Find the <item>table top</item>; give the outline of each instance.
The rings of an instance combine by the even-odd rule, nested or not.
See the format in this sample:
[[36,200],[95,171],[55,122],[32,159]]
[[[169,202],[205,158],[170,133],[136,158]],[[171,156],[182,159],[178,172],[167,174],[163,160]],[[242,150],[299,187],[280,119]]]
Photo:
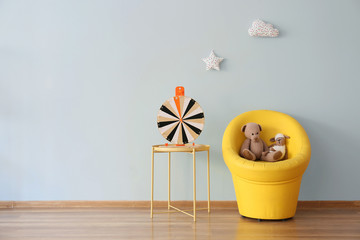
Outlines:
[[154,152],[193,152],[195,149],[195,152],[206,151],[207,151],[211,148],[210,147],[209,145],[198,144],[192,145],[194,144],[186,144],[182,146],[179,146],[175,144],[170,144],[166,145],[165,144],[161,145],[153,145]]

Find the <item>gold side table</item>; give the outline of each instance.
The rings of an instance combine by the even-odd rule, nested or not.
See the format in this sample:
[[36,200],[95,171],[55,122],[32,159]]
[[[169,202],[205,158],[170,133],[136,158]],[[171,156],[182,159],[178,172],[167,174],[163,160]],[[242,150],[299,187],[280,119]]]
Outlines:
[[[209,173],[210,168],[209,163],[210,158],[209,153],[210,147],[209,145],[195,144],[187,144],[180,146],[173,144],[169,144],[165,145],[153,145],[152,148],[151,173],[151,217],[152,219],[154,214],[153,210],[154,184],[154,157],[155,153],[168,153],[168,210],[173,209],[177,211],[193,217],[194,221],[196,221],[196,210],[201,210],[196,208],[196,152],[207,151],[207,177],[208,199],[208,207],[204,209],[207,209],[210,213],[210,177]],[[182,210],[171,205],[170,194],[170,176],[171,156],[171,152],[184,152],[191,153],[193,156],[193,214],[188,213]]]

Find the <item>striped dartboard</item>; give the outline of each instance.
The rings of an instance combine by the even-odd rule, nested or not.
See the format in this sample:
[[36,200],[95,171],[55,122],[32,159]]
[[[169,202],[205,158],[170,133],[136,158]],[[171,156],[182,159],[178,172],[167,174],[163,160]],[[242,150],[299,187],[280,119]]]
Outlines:
[[193,99],[189,97],[183,96],[178,96],[171,98],[164,102],[159,111],[157,117],[157,122],[159,130],[162,136],[172,143],[177,144],[185,144],[193,141],[199,136],[203,129],[205,120],[203,111],[199,104]]

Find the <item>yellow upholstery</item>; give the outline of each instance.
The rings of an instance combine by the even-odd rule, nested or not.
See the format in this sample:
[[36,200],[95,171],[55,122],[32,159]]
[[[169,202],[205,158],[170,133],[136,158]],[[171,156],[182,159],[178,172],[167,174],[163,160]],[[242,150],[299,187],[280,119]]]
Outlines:
[[[311,146],[307,134],[301,125],[293,118],[283,113],[267,110],[257,110],[244,113],[238,116],[232,120],[226,129],[223,138],[222,147],[224,160],[232,174],[238,206],[239,212],[243,216],[260,219],[284,219],[294,217],[296,210],[297,202],[302,176],[306,169],[310,160],[311,152]],[[290,136],[290,139],[286,140],[286,144],[288,151],[288,159],[283,161],[275,162],[251,161],[245,159],[239,156],[239,151],[245,138],[244,133],[240,131],[242,126],[250,122],[255,122],[262,126],[261,138],[270,146],[269,139],[279,132]]]

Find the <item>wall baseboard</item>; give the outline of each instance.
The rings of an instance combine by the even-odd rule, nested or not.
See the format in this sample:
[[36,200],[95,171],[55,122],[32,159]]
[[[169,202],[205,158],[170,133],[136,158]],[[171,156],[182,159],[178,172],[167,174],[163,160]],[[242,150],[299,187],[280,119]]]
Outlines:
[[[87,201],[72,200],[68,201],[0,201],[0,208],[106,208],[127,207],[150,208],[150,201]],[[211,201],[211,207],[216,208],[237,208],[237,205],[236,201]],[[180,207],[192,207],[194,202],[190,201],[172,201],[171,204]],[[154,207],[167,207],[167,201],[154,201]],[[197,207],[202,208],[207,207],[207,201],[197,201]]]
[[300,208],[360,208],[360,201],[298,201],[298,203],[297,207]]
[[[115,208],[119,207],[138,208],[150,208],[150,201],[0,201],[0,208],[42,208]],[[360,208],[360,201],[298,201],[298,208]],[[211,201],[211,208],[237,208],[237,204],[236,201]],[[172,201],[172,205],[179,207],[187,207],[192,208],[193,201]],[[167,201],[154,201],[154,207],[167,207]],[[207,207],[207,201],[197,201],[197,207],[202,208]]]
[[13,201],[0,201],[0,209],[3,208],[13,208]]

